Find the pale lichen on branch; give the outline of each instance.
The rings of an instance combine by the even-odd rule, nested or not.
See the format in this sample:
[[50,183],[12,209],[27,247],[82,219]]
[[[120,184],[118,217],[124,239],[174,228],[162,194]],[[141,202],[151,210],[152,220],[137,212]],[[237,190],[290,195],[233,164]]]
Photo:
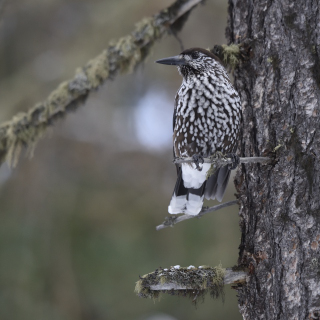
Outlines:
[[130,73],[147,57],[154,42],[167,34],[171,34],[175,24],[179,24],[176,28],[181,28],[184,16],[203,0],[178,0],[169,7],[161,11],[152,17],[142,19],[136,26],[135,30],[130,34],[109,45],[107,49],[91,60],[83,67],[78,69],[74,78],[60,84],[49,96],[45,101],[36,105],[28,111],[23,113],[19,113],[10,120],[0,125],[0,164],[5,161],[14,166],[16,164],[22,148],[26,148],[31,154],[37,142],[43,135],[48,127],[84,102],[89,94],[97,89],[104,82],[109,79],[113,79],[119,73]]
[[181,267],[179,265],[168,268],[160,268],[139,278],[141,279],[136,283],[135,292],[139,297],[156,299],[160,297],[161,293],[167,293],[172,295],[187,296],[191,298],[193,302],[196,302],[199,297],[203,298],[206,293],[210,293],[211,297],[216,298],[223,297],[224,284],[239,284],[246,281],[247,273],[243,271],[235,271],[229,268],[225,269],[220,265],[216,267],[202,266],[197,267],[193,266],[185,267]]

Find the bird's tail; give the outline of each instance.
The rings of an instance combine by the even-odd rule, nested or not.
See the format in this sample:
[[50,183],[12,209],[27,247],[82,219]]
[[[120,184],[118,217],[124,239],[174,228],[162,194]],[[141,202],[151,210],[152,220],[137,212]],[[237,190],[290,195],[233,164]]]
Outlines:
[[183,213],[191,215],[197,215],[201,210],[203,205],[204,197],[209,200],[212,199],[212,200],[216,199],[221,202],[225,193],[226,189],[230,176],[231,171],[228,166],[220,167],[207,181],[205,181],[201,184],[199,188],[185,188],[182,173],[182,169],[179,167],[177,180],[168,210],[169,214],[176,214]]
[[179,168],[177,181],[174,190],[170,204],[167,211],[171,214],[176,214],[183,213],[191,215],[197,215],[201,211],[203,204],[206,182],[205,180],[202,185],[198,188],[186,188],[183,181],[182,176],[182,172],[181,168]]
[[218,169],[213,175],[211,175],[207,181],[204,193],[205,198],[209,200],[212,199],[212,200],[216,199],[220,202],[221,202],[225,193],[226,189],[230,176],[231,171],[228,165]]

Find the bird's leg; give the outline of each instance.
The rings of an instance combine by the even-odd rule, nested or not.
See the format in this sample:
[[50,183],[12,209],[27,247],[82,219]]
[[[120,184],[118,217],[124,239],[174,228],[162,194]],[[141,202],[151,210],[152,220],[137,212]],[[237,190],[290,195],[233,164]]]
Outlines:
[[203,164],[204,162],[203,156],[199,154],[194,154],[192,157],[194,162],[196,166],[196,168],[198,171],[202,171],[202,167],[199,166],[199,163]]
[[232,164],[229,164],[229,168],[232,170],[236,169],[240,163],[240,157],[233,153],[229,153],[231,154],[227,154],[226,157],[231,158],[232,162]]

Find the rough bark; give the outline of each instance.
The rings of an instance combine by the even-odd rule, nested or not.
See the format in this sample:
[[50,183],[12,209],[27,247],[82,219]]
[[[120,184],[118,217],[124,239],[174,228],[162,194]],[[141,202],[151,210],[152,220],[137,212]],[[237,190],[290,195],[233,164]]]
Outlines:
[[236,177],[236,185],[241,205],[240,214],[240,222],[242,234],[239,257],[239,264],[249,268],[250,276],[246,286],[239,289],[239,307],[244,319],[320,319],[320,189],[320,137],[319,133],[320,93],[320,30],[319,1],[305,0],[267,0],[251,1],[230,0],[228,35],[230,42],[237,43],[249,41],[252,48],[250,59],[235,70],[235,85],[241,96],[243,112],[243,135],[240,145],[241,156],[264,156],[272,154],[276,157],[273,165],[248,164],[242,166]]

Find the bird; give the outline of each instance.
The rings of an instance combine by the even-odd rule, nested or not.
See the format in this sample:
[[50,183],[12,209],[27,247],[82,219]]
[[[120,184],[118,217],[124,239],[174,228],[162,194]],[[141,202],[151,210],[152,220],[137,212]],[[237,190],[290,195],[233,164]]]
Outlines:
[[[235,154],[239,137],[241,117],[241,101],[238,93],[232,85],[227,72],[219,58],[209,51],[201,48],[190,48],[175,56],[158,60],[155,63],[176,66],[183,79],[180,87],[176,94],[173,118],[173,152],[175,158],[193,157],[194,162],[177,165],[177,179],[168,209],[169,214],[177,214],[182,213],[195,216],[199,214],[203,207],[204,198],[222,201],[230,176],[230,171],[237,166],[239,159]],[[207,173],[210,168],[211,163],[203,163],[203,158],[211,156],[217,153],[230,156],[234,160],[233,164],[221,167],[207,179]]]

